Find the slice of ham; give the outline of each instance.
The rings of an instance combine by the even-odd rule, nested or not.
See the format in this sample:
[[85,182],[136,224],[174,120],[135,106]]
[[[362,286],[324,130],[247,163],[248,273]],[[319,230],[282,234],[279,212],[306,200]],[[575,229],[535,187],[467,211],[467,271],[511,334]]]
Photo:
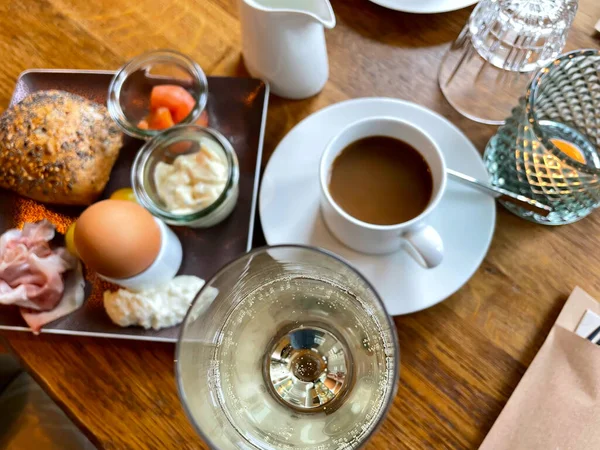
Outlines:
[[35,224],[25,224],[23,230],[9,230],[0,237],[0,304],[14,305],[40,311],[47,311],[53,309],[60,301],[64,288],[62,274],[67,271],[76,267],[77,260],[63,248],[52,251],[48,243],[54,236],[54,226],[49,222],[44,220]]
[[21,308],[21,314],[24,320],[34,333],[38,333],[44,325],[67,315],[80,308],[84,300],[84,294],[85,282],[82,272],[81,264],[77,264],[77,268],[66,273],[64,287],[64,292],[61,300],[55,308],[49,311],[32,311],[25,308]]
[[0,238],[0,304],[20,306],[23,318],[36,333],[44,325],[79,308],[83,302],[84,294],[84,282],[81,267],[76,258],[64,248],[52,249],[49,244],[55,233],[54,225],[44,220],[35,224],[29,223],[24,225],[23,230],[14,229],[6,231]]

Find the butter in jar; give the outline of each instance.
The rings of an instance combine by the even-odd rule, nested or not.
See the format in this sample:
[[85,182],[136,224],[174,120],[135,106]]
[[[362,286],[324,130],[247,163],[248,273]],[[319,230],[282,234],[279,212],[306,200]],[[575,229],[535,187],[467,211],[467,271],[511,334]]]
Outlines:
[[169,211],[175,214],[188,214],[204,209],[214,203],[225,189],[228,179],[228,163],[225,155],[214,140],[206,138],[200,138],[198,142],[199,148],[197,152],[184,154],[176,157],[171,165],[162,161],[157,164],[154,174],[157,193]]
[[209,227],[218,224],[232,213],[238,198],[239,169],[237,157],[229,141],[216,130],[195,125],[183,125],[173,127],[156,136],[145,144],[136,157],[132,170],[132,184],[137,200],[154,215],[169,224],[201,228]]

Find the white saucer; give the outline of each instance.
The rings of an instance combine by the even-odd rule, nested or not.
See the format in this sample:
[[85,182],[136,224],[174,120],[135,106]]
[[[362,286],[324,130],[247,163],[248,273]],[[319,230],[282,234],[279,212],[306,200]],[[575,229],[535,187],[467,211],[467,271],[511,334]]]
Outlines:
[[475,4],[479,0],[369,0],[372,2],[384,7],[395,10],[405,12],[421,14],[428,14],[448,12],[464,8]]
[[268,244],[301,244],[325,248],[345,258],[375,286],[391,315],[407,314],[430,307],[450,296],[470,278],[481,263],[490,245],[495,223],[495,202],[491,197],[449,181],[447,191],[437,209],[432,213],[430,222],[440,234],[444,242],[445,252],[443,263],[434,269],[426,269],[420,266],[404,251],[382,256],[361,254],[346,247],[330,234],[321,217],[319,205],[320,192],[318,174],[320,157],[328,141],[346,125],[359,119],[375,116],[390,116],[407,120],[426,131],[436,142],[444,154],[448,167],[482,179],[488,176],[478,152],[462,132],[443,117],[421,106],[400,100],[381,98],[363,98],[335,104],[310,116],[295,126],[280,143],[269,161],[264,174],[259,199],[259,209],[262,226]]

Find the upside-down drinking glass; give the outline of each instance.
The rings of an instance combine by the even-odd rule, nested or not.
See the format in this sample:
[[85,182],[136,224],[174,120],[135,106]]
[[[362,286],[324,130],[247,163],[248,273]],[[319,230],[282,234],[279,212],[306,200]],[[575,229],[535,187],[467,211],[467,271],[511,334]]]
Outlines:
[[442,60],[438,78],[440,87],[447,100],[461,114],[477,122],[500,125],[524,91],[533,73],[561,53],[571,24],[577,10],[578,0],[481,0],[472,13],[467,23]]
[[552,207],[554,211],[545,218],[511,204],[505,203],[505,207],[519,216],[539,223],[556,225],[574,222],[586,216],[600,205],[600,159],[598,152],[600,145],[600,50],[579,50],[563,55],[540,70],[529,85],[526,95],[522,97],[505,124],[489,142],[485,150],[484,159],[493,184],[524,195]]
[[248,253],[221,269],[200,291],[185,320],[177,347],[176,369],[180,396],[192,423],[210,446],[217,449],[332,450],[358,448],[370,437],[384,417],[394,396],[398,374],[399,353],[394,325],[375,290],[362,276],[335,255],[316,249],[292,245],[261,248]]

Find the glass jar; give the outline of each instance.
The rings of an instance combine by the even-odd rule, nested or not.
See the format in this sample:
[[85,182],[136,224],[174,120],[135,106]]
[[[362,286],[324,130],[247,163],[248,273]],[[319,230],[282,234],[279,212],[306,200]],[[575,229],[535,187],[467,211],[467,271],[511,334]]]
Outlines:
[[158,50],[145,53],[134,58],[124,65],[115,75],[110,83],[107,104],[108,111],[113,119],[127,135],[146,140],[160,133],[162,130],[140,128],[138,125],[141,120],[146,118],[150,110],[150,101],[152,89],[159,85],[177,85],[182,87],[195,99],[195,105],[189,114],[177,124],[194,123],[199,119],[207,103],[208,93],[207,79],[203,71],[197,63],[187,56],[172,50]]
[[[204,228],[216,225],[230,215],[234,208],[238,198],[239,168],[237,156],[230,142],[216,130],[195,125],[179,125],[170,128],[157,135],[143,145],[132,164],[131,182],[137,201],[154,215],[169,224],[197,228]],[[210,170],[210,163],[205,167],[192,166],[196,161],[188,157],[195,154],[197,160],[203,160],[206,156],[199,156],[203,152],[207,152],[216,162],[221,172],[216,174],[219,178],[219,182],[207,181],[207,194],[196,194],[203,191],[202,180],[193,177],[201,171]],[[185,162],[175,162],[178,157],[186,157]],[[166,170],[169,175],[168,179],[162,177]],[[190,199],[194,200],[190,203],[183,203]],[[213,175],[208,173],[209,179]]]

